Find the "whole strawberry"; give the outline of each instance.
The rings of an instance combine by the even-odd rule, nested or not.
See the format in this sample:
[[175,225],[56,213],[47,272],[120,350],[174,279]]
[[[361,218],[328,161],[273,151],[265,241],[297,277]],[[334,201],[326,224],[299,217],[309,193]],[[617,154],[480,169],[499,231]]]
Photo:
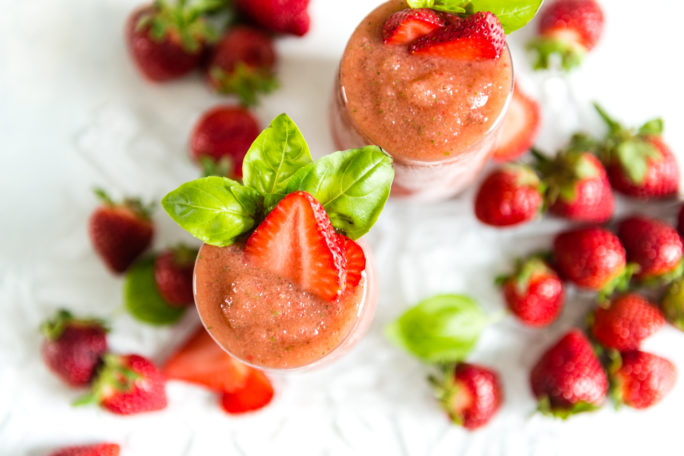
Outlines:
[[168,249],[160,254],[155,261],[155,282],[160,293],[167,303],[174,306],[183,306],[192,304],[194,302],[193,293],[193,273],[195,260],[197,256],[197,250],[183,245]]
[[309,0],[236,0],[235,4],[240,12],[262,27],[272,32],[302,36],[306,34],[310,27],[310,18],[307,9],[309,4]]
[[673,389],[677,376],[676,367],[668,360],[659,356],[636,350],[621,353],[621,360],[619,368],[612,374],[613,388],[613,395],[617,402],[639,409],[647,408],[656,404]]
[[244,107],[257,104],[259,94],[271,92],[279,86],[274,71],[276,56],[271,37],[257,28],[245,26],[238,26],[229,30],[214,46],[207,68],[207,75],[209,83],[216,92],[227,94],[236,94]]
[[443,378],[439,379],[431,377],[430,380],[434,387],[438,400],[453,422],[462,426],[467,429],[472,430],[482,427],[489,422],[499,409],[503,400],[502,386],[498,374],[494,371],[482,366],[466,363],[460,363],[445,369]]
[[508,308],[522,323],[534,327],[542,327],[550,324],[557,318],[562,309],[564,301],[564,286],[558,275],[545,261],[538,257],[532,257],[523,261],[518,261],[514,273],[496,280],[502,287],[505,300]]
[[608,380],[599,360],[593,350],[591,344],[580,330],[573,329],[546,351],[531,371],[530,382],[533,393],[539,401],[539,410],[543,413],[562,418],[566,418],[576,413],[594,410],[601,406],[605,399],[608,388]]
[[238,107],[223,105],[219,105],[204,113],[193,129],[190,140],[190,153],[192,159],[203,166],[205,175],[219,175],[242,178],[242,165],[245,155],[261,130],[258,122],[248,110]]
[[634,277],[641,281],[653,280],[662,281],[670,281],[682,274],[682,257],[684,246],[681,238],[675,229],[669,225],[661,221],[642,216],[632,216],[621,221],[618,227],[618,236],[626,251],[628,261],[638,264],[639,269]]
[[550,67],[552,56],[557,55],[564,70],[568,71],[580,65],[587,52],[594,48],[601,37],[604,25],[604,17],[602,9],[595,0],[558,0],[550,5],[541,13],[539,22],[538,37],[528,44],[528,48],[537,52],[537,58],[534,69],[545,69]]
[[[215,32],[202,16],[205,6],[197,6],[189,2],[168,2],[160,0],[136,10],[129,16],[125,31],[127,46],[140,72],[149,80],[155,82],[163,82],[183,76],[200,65],[205,45],[215,39]],[[206,6],[215,6],[214,2],[205,2]]]
[[626,253],[618,238],[608,230],[598,227],[584,227],[562,232],[556,236],[553,245],[554,258],[557,269],[563,278],[572,282],[581,287],[598,291],[607,296],[616,290],[624,291],[628,285],[634,266],[626,264]]
[[104,364],[95,379],[91,393],[79,400],[76,404],[96,403],[115,414],[128,415],[165,409],[167,403],[165,388],[165,379],[154,364],[149,360],[139,355],[117,355],[109,354],[104,356]]
[[653,306],[644,298],[634,293],[630,293],[611,300],[607,307],[600,307],[594,312],[591,327],[591,332],[594,338],[603,346],[621,351],[638,349],[642,341],[662,328],[666,322],[657,307]]
[[127,199],[120,203],[114,203],[103,190],[96,190],[97,195],[104,203],[92,213],[89,220],[89,233],[92,244],[95,250],[111,271],[118,274],[125,272],[128,268],[150,245],[154,234],[154,227],[151,221],[148,208],[147,210],[138,199]]
[[661,302],[661,307],[665,317],[668,322],[680,330],[684,331],[684,279],[679,279],[671,284]]
[[677,193],[679,184],[679,170],[676,157],[662,139],[663,123],[662,119],[653,119],[647,122],[637,129],[629,129],[624,127],[612,118],[608,114],[600,105],[594,104],[596,109],[608,127],[608,131],[600,149],[599,154],[607,169],[612,186],[616,191],[632,197],[646,199],[671,197]]
[[102,356],[107,350],[106,327],[102,321],[94,319],[77,319],[70,312],[60,309],[54,318],[45,322],[41,326],[41,331],[45,337],[41,349],[43,359],[52,372],[68,384],[76,387],[88,385],[93,377]]
[[52,452],[49,456],[119,456],[120,452],[120,447],[118,444],[110,443],[100,443],[98,444],[86,445],[72,446],[59,449]]
[[568,149],[559,153],[555,158],[551,159],[533,150],[533,154],[537,160],[537,166],[547,187],[546,198],[549,210],[553,214],[573,221],[601,223],[610,219],[614,211],[614,198],[606,172],[600,161],[590,152],[583,148],[581,143],[573,142]]
[[501,227],[515,225],[529,221],[535,218],[541,210],[543,205],[543,185],[534,171],[525,165],[515,165],[511,164],[494,171],[484,180],[475,198],[475,214],[480,221],[489,225]]

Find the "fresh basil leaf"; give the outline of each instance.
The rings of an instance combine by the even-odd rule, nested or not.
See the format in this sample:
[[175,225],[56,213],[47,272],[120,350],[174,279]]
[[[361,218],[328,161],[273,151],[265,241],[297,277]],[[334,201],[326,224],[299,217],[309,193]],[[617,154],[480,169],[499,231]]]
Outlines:
[[421,302],[406,312],[386,328],[386,334],[390,340],[426,362],[437,363],[457,362],[464,360],[474,348],[482,332],[489,322],[489,318],[485,315],[476,301],[469,297],[461,295],[447,294],[432,297]]
[[394,174],[391,158],[376,146],[367,146],[362,148],[336,152],[321,158],[314,163],[302,169],[292,180],[287,193],[300,190],[310,193],[323,205],[334,227],[353,239],[357,239],[368,232],[377,219],[385,204],[389,195]]
[[205,243],[217,246],[225,246],[233,243],[235,238],[251,229],[258,221],[264,198],[254,189],[243,186],[237,182],[224,177],[210,176],[187,182],[165,196],[162,201],[162,205],[171,218],[192,235]]
[[506,34],[509,34],[521,28],[529,22],[535,15],[542,4],[542,0],[470,0],[470,6],[474,12],[487,11],[491,12],[496,15],[503,27]]
[[466,11],[464,7],[468,2],[464,0],[406,0],[410,8],[427,8],[456,14],[457,13],[463,13]]
[[243,181],[245,185],[256,190],[267,198],[267,208],[271,208],[287,194],[286,189],[290,180],[299,169],[312,162],[312,160],[308,146],[303,136],[297,126],[287,114],[281,114],[274,119],[268,127],[255,140],[248,151],[243,162]]
[[641,126],[638,131],[638,134],[643,135],[649,135],[658,136],[662,135],[664,124],[663,120],[660,118],[656,118],[648,121]]
[[123,284],[123,295],[125,308],[133,317],[142,322],[154,325],[165,325],[175,323],[184,313],[187,307],[175,307],[168,304],[160,294],[156,285],[154,269],[155,257],[146,257],[135,263],[127,272]]

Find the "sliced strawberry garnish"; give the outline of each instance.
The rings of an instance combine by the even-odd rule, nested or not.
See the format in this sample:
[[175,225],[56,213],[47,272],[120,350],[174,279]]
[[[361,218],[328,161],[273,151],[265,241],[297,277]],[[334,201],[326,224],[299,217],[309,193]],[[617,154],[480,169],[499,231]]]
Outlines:
[[541,122],[540,109],[539,105],[536,101],[520,90],[518,84],[515,84],[514,90],[510,105],[504,119],[500,135],[493,153],[493,158],[500,161],[507,161],[515,159],[530,149],[536,139],[540,129]]
[[344,271],[344,255],[336,233],[322,205],[310,194],[300,191],[288,195],[273,209],[247,240],[245,252],[250,259],[258,265],[296,283],[306,290],[326,300],[333,300],[338,297],[343,287]]
[[456,21],[429,34],[415,40],[409,47],[410,53],[418,55],[429,55],[468,60],[476,60],[495,59],[499,57],[505,45],[505,33],[497,17],[490,12],[479,12],[460,21]]
[[273,386],[267,376],[262,372],[255,369],[251,369],[245,385],[240,389],[236,391],[228,393],[223,393],[221,397],[221,406],[227,413],[234,414],[239,414],[257,410],[264,407],[271,402],[274,394]]
[[246,384],[251,368],[232,357],[221,349],[208,334],[204,328],[199,328],[185,343],[182,347],[169,358],[162,368],[163,374],[169,379],[179,380],[201,385],[213,390],[224,392],[230,392],[240,389]]
[[435,11],[427,8],[413,9],[408,9],[400,10],[389,16],[383,26],[383,39],[385,44],[408,44],[419,38],[428,34],[435,30],[444,26],[444,19]]
[[345,289],[356,287],[359,283],[366,266],[366,258],[363,250],[357,243],[343,235],[338,235],[340,239],[340,243],[343,245],[346,265],[346,270]]

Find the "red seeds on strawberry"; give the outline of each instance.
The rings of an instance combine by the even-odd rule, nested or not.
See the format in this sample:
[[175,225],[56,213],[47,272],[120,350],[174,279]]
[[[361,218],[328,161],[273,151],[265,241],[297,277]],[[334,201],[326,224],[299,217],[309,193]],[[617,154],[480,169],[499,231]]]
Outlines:
[[233,392],[245,386],[248,377],[252,368],[234,358],[220,348],[202,326],[165,362],[162,368],[162,373],[169,379],[184,381],[200,385],[219,392]]
[[388,17],[383,26],[382,35],[385,44],[408,44],[425,35],[445,25],[444,20],[440,14],[431,9],[423,8],[417,9],[406,9],[398,11]]
[[267,30],[277,33],[291,34],[299,36],[305,35],[308,31],[310,27],[310,18],[307,9],[309,4],[309,0],[236,0],[235,4],[240,11],[253,21]]
[[278,85],[274,70],[276,55],[272,40],[270,36],[258,29],[246,26],[238,26],[229,30],[215,45],[208,66],[207,77],[212,88],[218,92],[226,94],[237,94],[243,106],[250,106],[257,103],[259,94],[268,93],[274,90]]
[[84,386],[89,384],[94,375],[102,355],[107,351],[106,328],[102,321],[91,319],[77,319],[69,312],[61,309],[54,318],[43,323],[41,327],[41,331],[45,337],[41,349],[43,359],[50,370],[71,386]]
[[314,294],[325,300],[335,300],[341,293],[344,283],[345,257],[337,235],[322,205],[308,193],[299,191],[288,195],[271,211],[246,242],[245,254],[258,265],[298,284],[301,288]]
[[676,382],[677,374],[675,366],[668,360],[657,355],[635,350],[621,353],[621,364],[618,370],[612,375],[614,386],[614,395],[619,402],[638,409],[648,408],[656,404],[672,390]]
[[516,159],[530,149],[537,137],[541,126],[541,118],[540,107],[538,103],[528,95],[522,92],[518,84],[516,83],[510,104],[502,124],[500,135],[492,155],[493,158],[498,161],[508,161]]
[[591,332],[594,338],[602,345],[607,348],[611,348],[621,351],[638,349],[642,341],[662,328],[665,323],[663,316],[659,310],[645,299],[637,294],[632,293],[611,300],[607,307],[600,307],[594,312]]
[[120,452],[120,447],[118,444],[110,443],[101,443],[97,444],[87,445],[72,446],[53,451],[49,456],[119,456]]
[[505,34],[503,28],[495,15],[489,12],[478,12],[460,21],[438,29],[429,34],[415,40],[408,48],[411,53],[417,55],[428,55],[467,60],[486,60],[499,58],[505,46]]
[[564,299],[564,286],[558,275],[541,258],[533,257],[523,261],[519,262],[514,273],[498,280],[502,287],[505,300],[509,309],[522,323],[534,327],[540,327],[548,325],[556,319],[562,310]]
[[539,410],[543,413],[559,417],[566,418],[575,413],[594,410],[604,403],[608,387],[608,380],[599,360],[595,354],[589,341],[578,329],[573,329],[564,336],[544,353],[532,370],[530,376],[530,384],[535,397],[540,401]]
[[473,430],[481,427],[488,423],[499,409],[503,400],[502,386],[498,374],[492,370],[475,364],[461,363],[445,371],[443,379],[430,378],[442,406],[454,423],[461,425],[466,429]]
[[115,203],[102,191],[98,189],[97,194],[104,204],[94,211],[89,220],[89,233],[92,244],[95,250],[111,271],[115,273],[122,273],[150,246],[154,233],[154,227],[150,219],[148,210],[144,208],[139,200],[128,199],[119,204]]
[[542,184],[535,172],[529,167],[522,165],[508,165],[493,172],[485,179],[477,193],[474,204],[475,214],[482,223],[499,227],[511,226],[527,222],[535,218],[539,213],[543,205],[543,191]]
[[255,411],[264,407],[270,403],[274,395],[273,387],[269,379],[264,373],[255,369],[251,369],[245,385],[241,388],[235,391],[223,393],[220,400],[223,410],[230,414],[240,414]]
[[156,285],[159,291],[162,296],[167,303],[174,306],[183,306],[192,304],[194,302],[193,295],[193,275],[194,265],[197,254],[197,250],[182,245],[162,252],[156,259],[154,272]]

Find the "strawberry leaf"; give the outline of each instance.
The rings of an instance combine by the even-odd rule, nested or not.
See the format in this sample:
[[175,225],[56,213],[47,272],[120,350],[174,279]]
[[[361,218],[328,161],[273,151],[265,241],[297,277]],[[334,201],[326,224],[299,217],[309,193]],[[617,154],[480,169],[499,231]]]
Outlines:
[[634,139],[622,142],[617,145],[615,153],[622,169],[633,183],[640,184],[644,182],[649,168],[649,161],[657,159],[661,156],[659,151],[653,144],[635,137]]
[[660,118],[655,118],[657,119],[652,119],[643,124],[639,129],[638,132],[639,135],[654,136],[658,136],[662,135],[664,127],[664,121]]
[[216,66],[210,68],[210,77],[215,82],[219,92],[226,94],[235,94],[240,98],[241,105],[249,107],[258,104],[260,94],[266,94],[274,91],[279,87],[279,83],[276,77],[271,71],[260,68],[254,68],[247,65],[243,62],[238,62],[233,71],[229,73]]

